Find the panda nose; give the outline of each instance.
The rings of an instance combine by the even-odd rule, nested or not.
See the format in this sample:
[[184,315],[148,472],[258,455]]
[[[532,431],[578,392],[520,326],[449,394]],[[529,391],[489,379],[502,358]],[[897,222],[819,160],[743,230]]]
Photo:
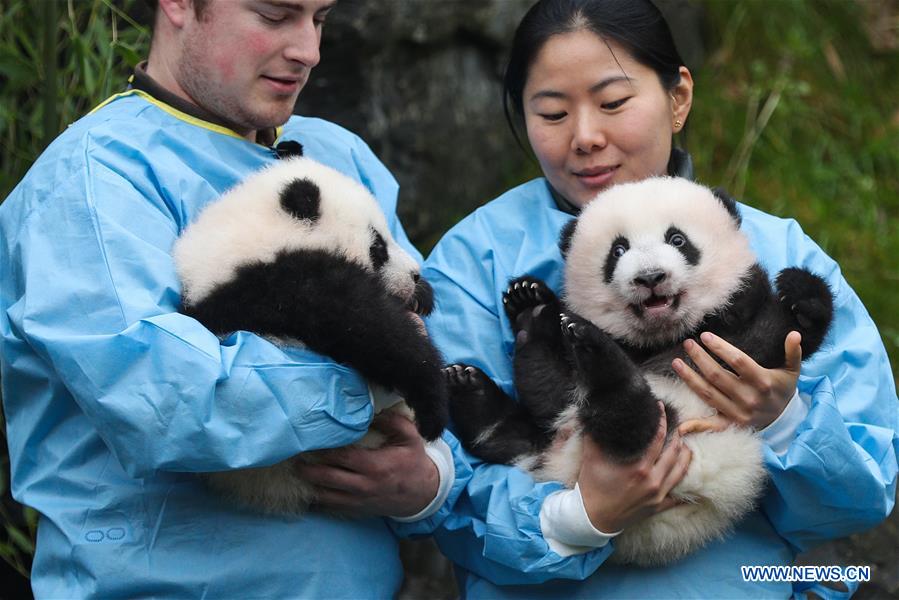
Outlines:
[[667,278],[667,274],[662,271],[654,271],[650,272],[644,272],[635,277],[633,281],[635,284],[644,286],[648,288],[652,288],[662,282]]

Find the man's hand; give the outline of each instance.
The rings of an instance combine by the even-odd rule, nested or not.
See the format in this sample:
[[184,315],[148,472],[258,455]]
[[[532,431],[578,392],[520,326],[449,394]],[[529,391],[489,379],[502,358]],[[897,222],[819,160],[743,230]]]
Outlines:
[[436,496],[439,485],[438,469],[425,452],[424,443],[413,423],[401,415],[388,411],[375,416],[372,426],[388,438],[381,448],[370,449],[353,446],[313,452],[320,464],[297,463],[296,471],[304,479],[317,487],[318,497],[316,504],[326,508],[355,514],[400,517],[413,515],[424,509]]
[[655,438],[644,455],[634,463],[624,464],[611,460],[587,435],[583,440],[583,463],[577,480],[589,519],[596,528],[604,533],[615,533],[648,517],[679,504],[669,493],[685,476],[692,457],[691,450],[683,444],[679,435],[675,433],[666,446],[665,441],[667,428],[664,406]]
[[[720,417],[712,417],[721,423],[721,416],[741,426],[762,429],[774,421],[784,410],[796,389],[802,358],[801,335],[795,331],[788,334],[784,342],[786,365],[781,369],[766,369],[740,350],[719,337],[707,332],[701,334],[700,338],[707,348],[731,367],[734,372],[730,372],[719,364],[694,340],[685,340],[684,348],[700,372],[693,370],[683,360],[675,359],[672,364],[675,371],[691,390],[719,413]],[[691,430],[698,431],[695,424],[685,424],[680,433],[684,434]]]

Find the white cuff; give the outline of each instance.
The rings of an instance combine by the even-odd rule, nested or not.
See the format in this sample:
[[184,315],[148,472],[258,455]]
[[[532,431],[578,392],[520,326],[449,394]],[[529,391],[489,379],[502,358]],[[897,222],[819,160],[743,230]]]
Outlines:
[[785,454],[800,424],[804,421],[810,410],[811,399],[808,395],[800,394],[798,388],[782,413],[771,423],[759,432],[762,439],[776,454],[781,455]]
[[455,467],[451,449],[443,439],[439,438],[425,444],[425,451],[437,468],[439,477],[439,483],[437,492],[433,500],[417,514],[405,517],[390,517],[396,521],[405,523],[417,521],[431,516],[439,510],[446,500],[455,482]]
[[584,553],[604,546],[614,537],[622,532],[607,534],[596,529],[589,519],[578,484],[574,489],[555,492],[545,498],[540,513],[540,523],[543,536],[552,550],[563,557]]

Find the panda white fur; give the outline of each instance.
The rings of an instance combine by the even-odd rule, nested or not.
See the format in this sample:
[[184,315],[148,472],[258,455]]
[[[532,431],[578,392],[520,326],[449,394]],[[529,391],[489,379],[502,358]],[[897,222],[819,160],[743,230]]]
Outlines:
[[[579,470],[582,435],[589,435],[605,452],[625,463],[638,459],[649,446],[661,415],[656,401],[665,402],[669,433],[685,420],[712,416],[715,412],[681,382],[670,366],[675,356],[690,362],[682,348],[683,340],[708,330],[733,343],[767,368],[784,366],[784,339],[791,329],[801,332],[803,356],[808,358],[820,345],[832,319],[832,296],[824,280],[802,269],[786,269],[779,274],[775,293],[740,227],[740,215],[733,200],[682,178],[654,178],[611,188],[597,197],[564,229],[560,243],[565,260],[564,303],[541,281],[527,276],[513,281],[503,299],[516,336],[514,364],[517,404],[476,368],[457,364],[446,369],[451,395],[451,415],[464,446],[485,460],[518,465],[540,480],[558,480],[573,488]],[[686,503],[647,519],[617,536],[612,561],[656,566],[677,559],[724,533],[753,507],[766,482],[759,438],[750,430],[732,426],[723,431],[706,431],[684,437],[694,456],[686,476],[671,493]],[[576,432],[561,443],[552,444],[557,433]]]
[[[182,312],[193,317],[221,337],[237,330],[252,331],[280,344],[300,344],[356,369],[380,392],[375,397],[390,397],[386,390],[395,391],[412,410],[419,430],[428,441],[438,437],[447,420],[446,383],[441,373],[442,359],[410,311],[426,315],[434,305],[431,287],[419,277],[419,264],[394,241],[378,204],[363,185],[320,163],[301,157],[281,161],[252,175],[204,209],[178,239],[172,251],[182,286]],[[254,508],[273,513],[301,513],[314,500],[312,487],[298,478],[291,467],[292,460],[309,460],[302,455],[272,466],[208,474],[211,486]],[[369,432],[362,444],[378,445],[374,432]]]

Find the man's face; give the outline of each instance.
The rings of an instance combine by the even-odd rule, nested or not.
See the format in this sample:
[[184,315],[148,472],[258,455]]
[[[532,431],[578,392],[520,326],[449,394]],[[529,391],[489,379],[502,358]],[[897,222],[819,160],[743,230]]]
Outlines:
[[229,122],[240,134],[284,124],[290,116],[299,93],[319,59],[319,49],[323,21],[335,0],[210,0],[198,19],[191,10],[184,25],[179,63],[173,68],[177,82],[196,104]]

